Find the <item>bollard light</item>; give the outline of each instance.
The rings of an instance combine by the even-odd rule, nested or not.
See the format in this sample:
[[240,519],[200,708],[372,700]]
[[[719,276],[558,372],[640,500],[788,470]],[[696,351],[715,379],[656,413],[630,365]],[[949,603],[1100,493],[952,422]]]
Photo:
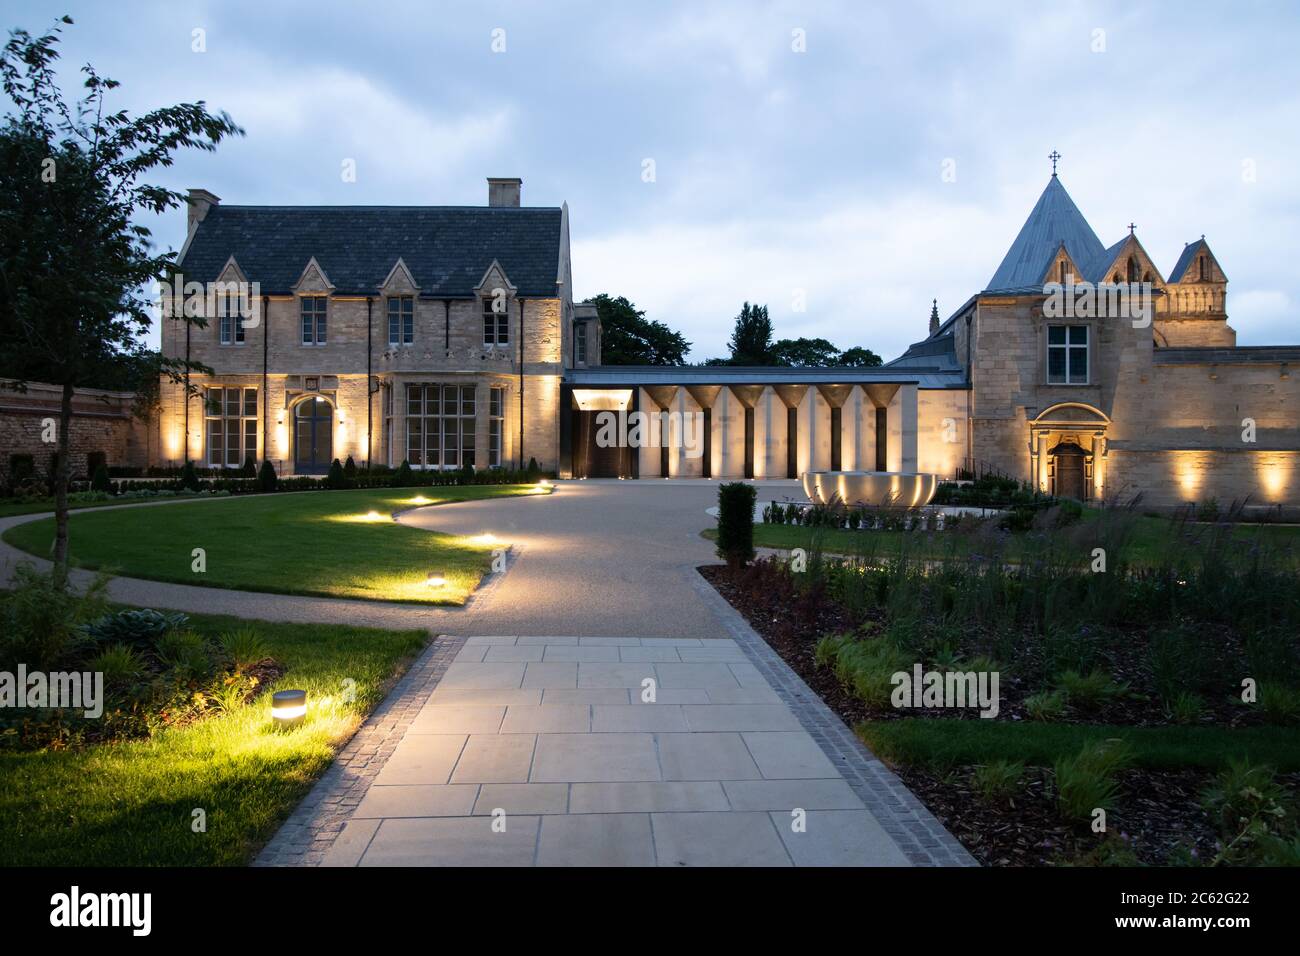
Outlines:
[[427,574],[426,583],[430,589],[438,589],[446,586],[447,582],[446,575],[442,572],[436,571],[432,571]]
[[307,691],[294,689],[275,692],[272,697],[272,715],[275,725],[281,729],[288,729],[300,725],[305,718]]

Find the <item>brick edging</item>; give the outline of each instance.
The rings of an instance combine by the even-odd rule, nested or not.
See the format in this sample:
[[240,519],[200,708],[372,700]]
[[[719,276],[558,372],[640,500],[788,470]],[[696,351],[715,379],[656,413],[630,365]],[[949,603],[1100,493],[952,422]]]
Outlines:
[[387,761],[468,637],[462,636],[438,635],[344,746],[316,783],[253,861],[253,866],[318,866]]

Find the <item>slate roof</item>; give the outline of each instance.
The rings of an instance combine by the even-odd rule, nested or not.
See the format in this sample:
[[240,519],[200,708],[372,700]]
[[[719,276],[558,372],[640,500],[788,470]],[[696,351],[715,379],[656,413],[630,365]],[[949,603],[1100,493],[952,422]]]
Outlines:
[[1207,242],[1202,238],[1185,246],[1177,262],[1169,276],[1168,283],[1175,283],[1180,282],[1200,252],[1204,252],[1212,258],[1213,256],[1209,249]]
[[938,373],[927,369],[879,367],[689,366],[605,366],[566,370],[566,383],[579,387],[623,387],[657,385],[827,384],[916,383],[923,389],[966,388],[964,377]]
[[1063,242],[1072,260],[1082,270],[1103,256],[1107,251],[1054,174],[986,288],[989,292],[1040,286],[1049,265]]
[[218,205],[211,207],[190,241],[180,265],[188,280],[214,281],[232,255],[250,282],[258,282],[264,294],[288,294],[314,256],[338,294],[373,294],[401,257],[424,296],[468,299],[495,259],[522,296],[557,296],[557,276],[560,253],[562,209],[547,207],[266,206]]

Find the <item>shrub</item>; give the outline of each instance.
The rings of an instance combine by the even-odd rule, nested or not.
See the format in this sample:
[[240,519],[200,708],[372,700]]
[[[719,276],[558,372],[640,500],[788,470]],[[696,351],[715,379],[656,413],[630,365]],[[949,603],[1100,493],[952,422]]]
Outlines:
[[1182,691],[1177,693],[1168,702],[1166,706],[1167,715],[1172,722],[1182,725],[1194,724],[1199,721],[1204,711],[1204,702],[1200,696],[1191,692]]
[[408,461],[404,459],[390,482],[391,487],[400,488],[411,487],[414,483],[414,478],[413,473]]
[[1056,761],[1054,768],[1057,790],[1058,810],[1064,819],[1072,821],[1085,821],[1090,819],[1095,808],[1111,811],[1117,789],[1113,774],[1131,761],[1131,755],[1127,747],[1120,740],[1107,740],[1087,743],[1077,756]]
[[1122,694],[1125,689],[1124,685],[1116,684],[1107,672],[1095,669],[1084,675],[1072,670],[1067,670],[1058,675],[1056,685],[1070,706],[1083,711],[1094,711]]
[[753,545],[753,515],[756,493],[754,486],[741,482],[729,482],[719,486],[718,496],[719,506],[716,554],[734,568],[742,567],[753,560],[755,553]]
[[112,491],[112,484],[106,464],[101,463],[95,468],[91,482],[91,489],[97,492],[108,493]]
[[342,465],[336,457],[332,462],[327,475],[326,482],[326,486],[331,489],[342,489],[347,486],[347,482]]
[[244,627],[222,634],[218,639],[219,646],[237,671],[259,662],[268,656],[266,644],[259,633],[252,628]]
[[817,667],[830,667],[834,665],[840,649],[844,644],[852,640],[848,635],[827,635],[820,638],[817,642],[814,649],[814,662]]
[[26,453],[14,453],[9,456],[9,468],[8,479],[11,487],[19,485],[36,477],[36,472],[34,456]]
[[1300,690],[1272,682],[1261,682],[1259,686],[1258,705],[1266,720],[1271,724],[1284,725],[1296,723],[1300,716]]
[[82,625],[104,614],[107,578],[100,574],[84,593],[60,586],[53,572],[41,572],[23,562],[14,568],[10,591],[0,591],[0,667],[13,672],[19,662],[34,670],[51,670],[68,659],[78,641]]
[[1037,693],[1026,698],[1024,704],[1028,715],[1031,720],[1047,722],[1058,720],[1064,715],[1065,707],[1065,700],[1063,695],[1056,691]]
[[881,709],[889,707],[894,686],[892,678],[895,673],[907,670],[910,665],[909,658],[892,641],[882,638],[867,640],[848,640],[841,644],[835,657],[834,670],[838,679],[852,689],[855,695],[871,707]]
[[263,461],[262,465],[257,476],[257,485],[258,491],[265,493],[275,492],[277,490],[278,480],[274,466],[269,459]]
[[1010,799],[1019,787],[1024,771],[1024,763],[1000,760],[976,767],[972,777],[972,783],[977,793],[987,802],[995,802]]
[[356,464],[353,457],[349,455],[344,463],[343,468],[344,477],[350,480],[356,479],[358,471]]
[[182,469],[179,481],[180,487],[186,490],[193,491],[198,491],[200,488],[200,481],[194,464],[192,460],[186,460]]
[[87,660],[86,665],[93,672],[102,672],[107,686],[114,688],[131,685],[146,669],[145,663],[132,647],[118,642],[105,648]]
[[155,644],[155,652],[159,660],[167,667],[175,671],[182,679],[197,680],[207,675],[212,669],[212,661],[206,644],[202,637],[193,631],[185,630],[173,630],[162,636]]
[[527,465],[526,476],[527,483],[535,483],[539,478],[541,474],[541,469],[535,457],[530,457]]
[[1275,779],[1275,773],[1271,767],[1251,764],[1246,760],[1232,760],[1228,767],[1219,773],[1214,782],[1202,793],[1202,804],[1217,824],[1221,833],[1227,836],[1238,833],[1262,813],[1277,818],[1285,800],[1285,792]]
[[105,615],[81,628],[81,632],[86,642],[94,646],[116,643],[138,648],[152,648],[162,636],[171,631],[183,628],[188,622],[188,616],[180,612],[166,612],[150,609],[129,609]]

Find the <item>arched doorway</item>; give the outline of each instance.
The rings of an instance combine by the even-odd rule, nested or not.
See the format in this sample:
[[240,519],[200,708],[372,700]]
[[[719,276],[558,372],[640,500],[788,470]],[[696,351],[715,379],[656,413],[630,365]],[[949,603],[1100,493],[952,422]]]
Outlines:
[[1053,493],[1058,497],[1083,500],[1087,497],[1086,466],[1087,454],[1081,446],[1074,441],[1059,443],[1050,450],[1053,481]]
[[327,400],[318,397],[304,399],[294,408],[294,474],[323,474],[327,472],[333,459],[332,443],[334,428],[334,410]]

